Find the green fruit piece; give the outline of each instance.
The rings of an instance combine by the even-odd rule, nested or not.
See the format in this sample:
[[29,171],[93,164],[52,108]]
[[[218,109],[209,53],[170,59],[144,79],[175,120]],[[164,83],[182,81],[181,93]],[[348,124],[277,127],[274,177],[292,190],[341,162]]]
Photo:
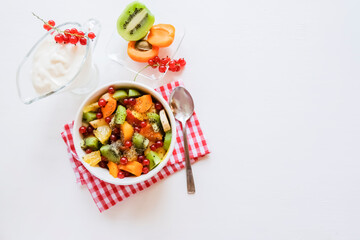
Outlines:
[[144,143],[145,137],[138,133],[134,133],[132,140],[132,142],[135,148],[140,149],[144,149]]
[[124,106],[120,105],[119,105],[115,114],[115,123],[118,124],[122,124],[124,123],[127,116],[126,109]]
[[85,143],[85,140],[83,139],[82,138],[80,142],[80,146],[84,151],[87,147]]
[[129,97],[136,97],[141,96],[141,93],[137,90],[133,89],[129,89],[129,95],[128,93]]
[[154,15],[147,9],[145,5],[139,2],[135,1],[128,5],[124,10],[119,17],[117,21],[117,30],[120,36],[124,38],[127,41],[137,41],[141,39],[146,36],[150,29],[153,25],[155,21]]
[[161,161],[161,159],[156,152],[152,151],[150,151],[147,155],[146,153],[146,158],[148,159],[150,163],[149,166],[150,170],[151,170],[158,165]]
[[85,143],[86,147],[87,147],[94,151],[99,150],[100,146],[100,142],[99,141],[96,137],[92,136],[90,137],[85,138]]
[[149,119],[149,121],[152,127],[155,132],[159,132],[161,130],[161,126],[160,117],[157,113],[148,113],[147,115]]
[[94,120],[98,118],[96,118],[96,113],[92,112],[85,112],[87,113],[83,113],[83,119],[85,122],[89,122]]
[[169,149],[172,137],[172,134],[171,129],[169,132],[168,130],[165,134],[163,145],[163,147],[166,151],[167,150]]
[[119,163],[120,161],[120,155],[119,153],[113,146],[109,145],[105,145],[100,148],[101,155],[105,157],[110,161],[115,163]]
[[128,97],[128,95],[126,91],[124,90],[119,90],[115,91],[115,92],[112,97],[118,101],[119,100],[123,100],[124,98]]

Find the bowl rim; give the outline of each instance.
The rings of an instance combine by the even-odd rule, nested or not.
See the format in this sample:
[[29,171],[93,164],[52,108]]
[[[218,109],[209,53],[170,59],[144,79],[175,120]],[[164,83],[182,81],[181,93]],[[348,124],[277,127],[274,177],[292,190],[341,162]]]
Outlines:
[[[143,84],[135,82],[127,81],[116,81],[104,84],[93,91],[85,98],[79,107],[76,114],[73,129],[73,139],[75,150],[79,160],[91,174],[103,181],[106,182],[117,185],[130,185],[146,181],[156,175],[160,171],[162,170],[169,160],[173,152],[175,146],[176,138],[176,122],[174,116],[170,107],[166,100],[157,92],[153,89]],[[135,88],[143,92],[148,93],[162,104],[169,118],[171,126],[172,136],[170,146],[163,159],[155,168],[150,171],[146,175],[142,175],[138,177],[132,177],[120,179],[114,177],[110,175],[108,170],[97,167],[92,167],[82,159],[85,153],[80,146],[80,142],[82,138],[77,130],[82,123],[83,108],[87,105],[93,102],[97,99],[102,95],[106,93],[109,86],[113,86],[116,88]],[[103,172],[106,171],[106,174]]]

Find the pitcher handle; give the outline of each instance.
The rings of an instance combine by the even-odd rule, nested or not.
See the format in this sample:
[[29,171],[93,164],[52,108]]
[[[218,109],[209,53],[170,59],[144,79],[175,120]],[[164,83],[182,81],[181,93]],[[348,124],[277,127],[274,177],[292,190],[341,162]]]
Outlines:
[[101,25],[99,21],[96,19],[90,18],[92,19],[87,20],[82,26],[85,32],[93,32],[95,35],[96,36],[94,40],[91,41],[93,41],[92,48],[94,49],[96,46],[101,29]]

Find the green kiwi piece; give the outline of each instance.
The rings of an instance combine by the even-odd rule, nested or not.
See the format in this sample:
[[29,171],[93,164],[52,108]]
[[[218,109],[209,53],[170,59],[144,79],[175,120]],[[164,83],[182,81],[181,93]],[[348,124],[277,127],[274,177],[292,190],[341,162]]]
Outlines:
[[87,113],[83,113],[83,119],[85,122],[89,122],[94,120],[97,119],[96,114],[97,113],[91,112],[85,112]]
[[124,106],[120,105],[119,105],[115,114],[115,123],[118,124],[123,124],[125,121],[127,116],[126,109]]
[[129,95],[128,93],[129,97],[137,97],[141,95],[141,93],[137,90],[133,89],[129,89]]
[[85,140],[85,145],[92,150],[95,151],[99,150],[100,146],[101,145],[99,141],[96,137],[92,136],[91,137],[87,137]]
[[157,153],[153,151],[150,151],[147,155],[146,153],[146,158],[148,159],[150,163],[149,166],[150,170],[151,170],[158,165],[161,161],[161,159]]
[[163,148],[166,150],[168,150],[170,146],[172,135],[172,134],[171,130],[170,130],[166,132],[165,135],[163,144]]
[[117,21],[117,30],[120,36],[124,38],[127,41],[137,41],[141,39],[146,36],[150,29],[153,25],[155,21],[155,17],[154,16],[145,5],[137,1],[134,1],[128,5],[124,10],[119,17]]
[[117,100],[117,101],[122,100],[127,97],[128,97],[128,95],[126,91],[124,90],[118,90],[113,94],[113,98]]
[[119,163],[120,161],[120,156],[118,152],[113,146],[109,145],[105,145],[100,148],[101,155],[105,157],[110,161],[114,162],[115,163]]
[[161,126],[160,117],[157,113],[148,113],[147,116],[149,117],[149,121],[152,127],[155,132],[159,132],[161,130]]

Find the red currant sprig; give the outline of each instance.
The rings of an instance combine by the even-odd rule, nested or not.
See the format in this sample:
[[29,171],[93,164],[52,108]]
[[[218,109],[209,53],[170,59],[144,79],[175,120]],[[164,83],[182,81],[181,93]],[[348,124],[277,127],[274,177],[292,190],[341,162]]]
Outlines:
[[152,68],[156,68],[158,67],[159,72],[164,73],[168,67],[169,71],[175,72],[179,72],[181,69],[182,66],[183,68],[186,64],[186,62],[183,57],[177,60],[173,59],[168,58],[170,57],[162,58],[161,59],[157,56],[156,56],[148,61],[148,65],[152,67]]
[[[86,35],[83,31],[79,31],[75,28],[69,29],[67,29],[63,31],[55,27],[55,23],[52,19],[46,22],[41,18],[35,14],[33,12],[32,14],[44,23],[43,28],[48,31],[52,30],[53,29],[57,32],[59,33],[54,36],[55,41],[60,44],[67,44],[69,43],[73,44],[77,44],[79,41],[81,45],[85,45],[87,44],[87,40],[85,36]],[[92,40],[96,37],[94,33],[92,32],[88,32],[90,33],[87,33],[87,37]]]

